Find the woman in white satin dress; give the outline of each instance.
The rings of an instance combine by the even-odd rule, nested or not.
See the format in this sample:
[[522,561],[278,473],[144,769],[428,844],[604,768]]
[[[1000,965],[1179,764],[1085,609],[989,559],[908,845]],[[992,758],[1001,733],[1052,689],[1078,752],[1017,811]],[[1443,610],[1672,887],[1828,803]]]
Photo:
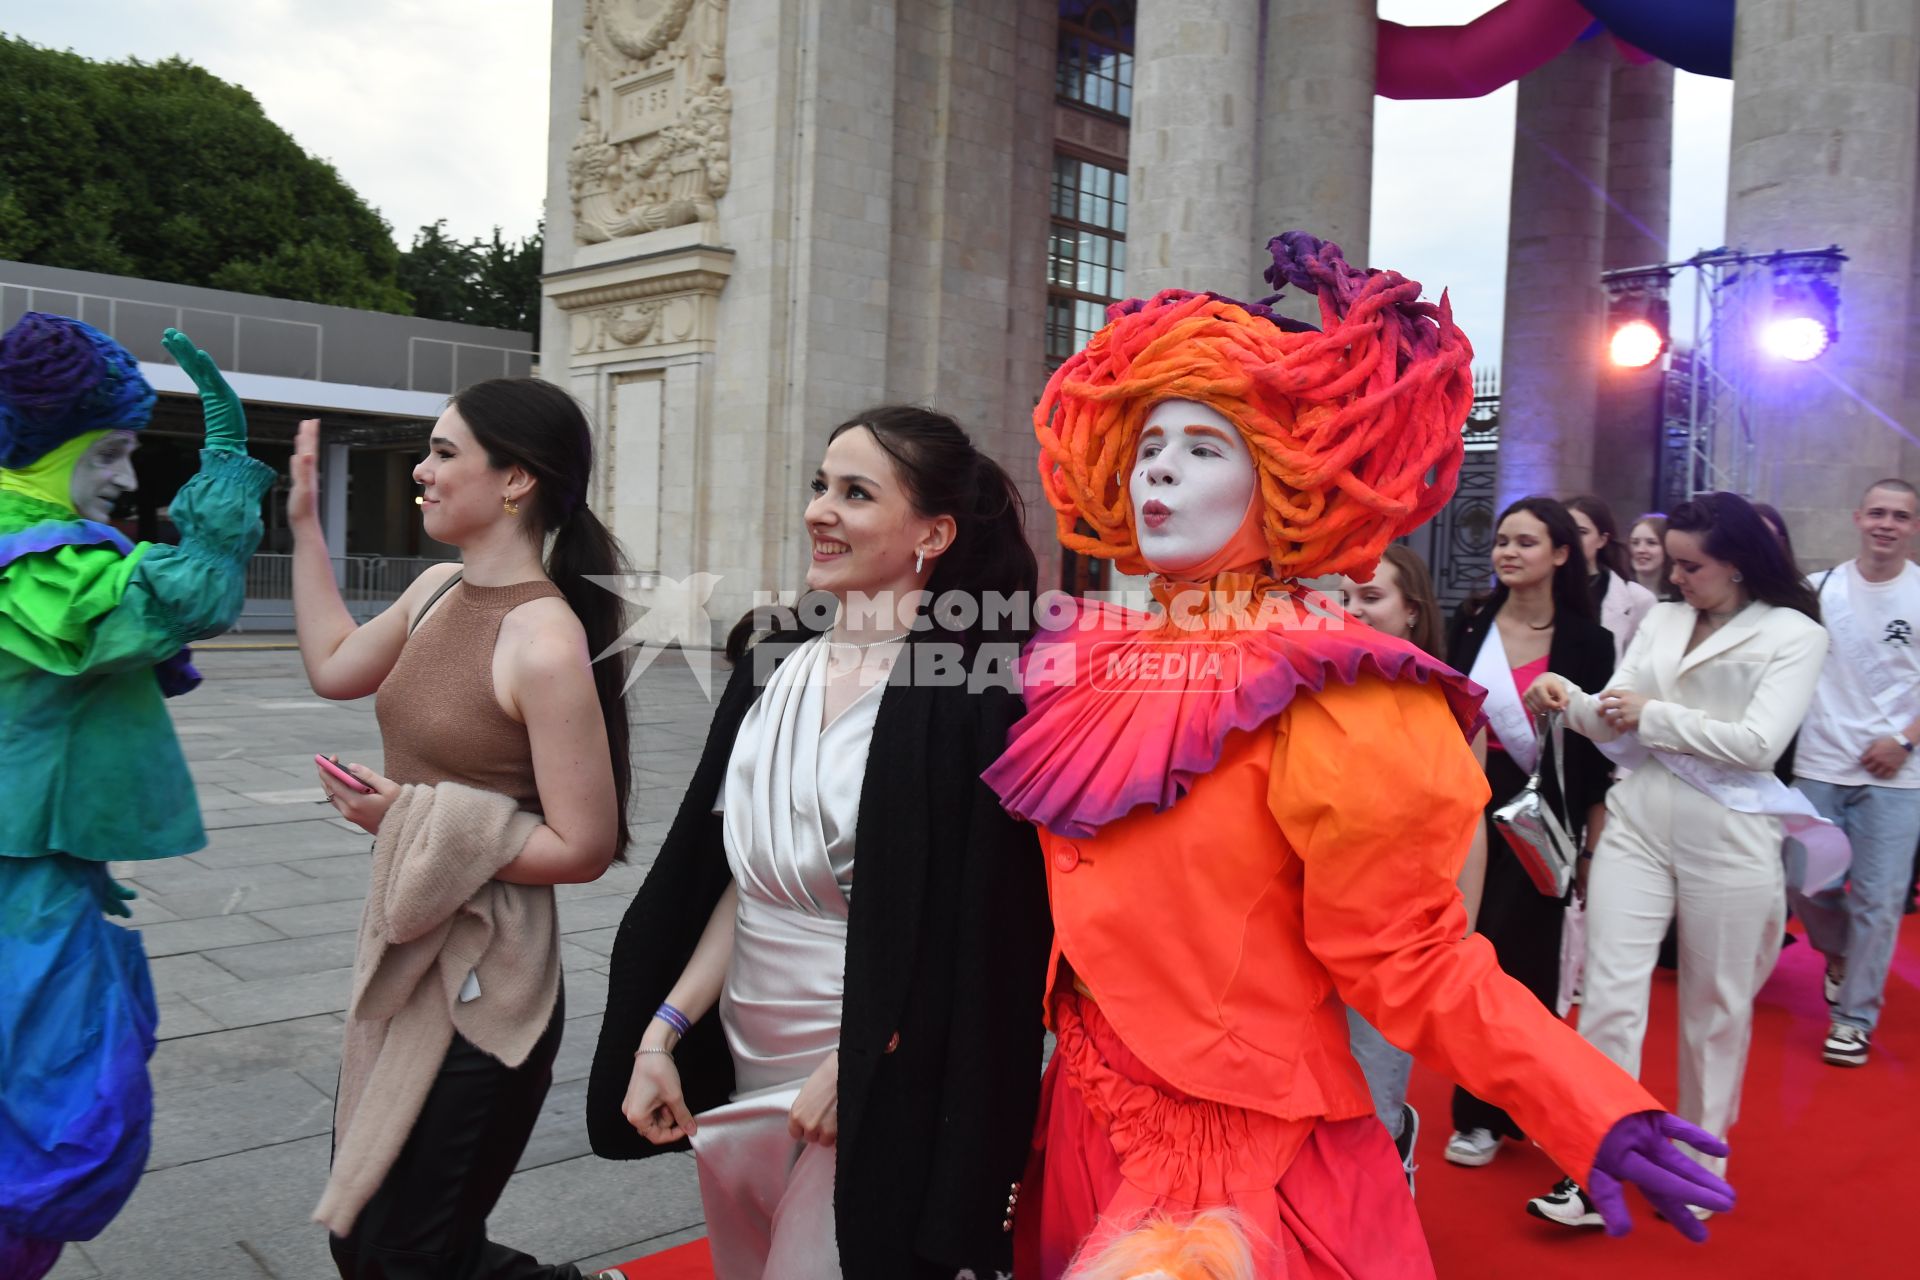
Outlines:
[[[622,1071],[626,1122],[653,1145],[692,1141],[717,1280],[884,1280],[1008,1269],[1013,1206],[1037,1100],[1047,933],[1043,875],[1030,830],[1008,817],[978,780],[1020,707],[1011,689],[985,694],[928,682],[930,650],[957,633],[925,630],[921,602],[949,591],[1032,590],[1035,571],[1011,481],[947,419],[918,408],[876,409],[835,431],[812,485],[808,586],[838,601],[831,630],[757,644],[734,674],[685,806],[616,941],[607,1019],[589,1099],[591,1130],[609,1071]],[[708,1104],[716,1074],[700,1046],[716,1011],[732,1070],[725,1102]],[[728,878],[715,903],[700,870],[716,852],[696,821],[716,812]],[[662,940],[690,911],[706,919],[696,945]],[[602,1130],[594,1148],[617,1158],[635,1155]],[[652,977],[670,964],[671,987]]]

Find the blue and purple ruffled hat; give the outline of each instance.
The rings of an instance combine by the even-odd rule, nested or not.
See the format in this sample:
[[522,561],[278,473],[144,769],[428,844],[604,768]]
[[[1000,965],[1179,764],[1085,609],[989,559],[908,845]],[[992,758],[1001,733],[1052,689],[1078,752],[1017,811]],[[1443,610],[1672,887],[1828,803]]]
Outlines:
[[112,429],[137,431],[147,424],[157,397],[139,369],[138,359],[108,335],[75,318],[30,311],[0,337],[0,469],[23,469],[60,445],[90,431]]

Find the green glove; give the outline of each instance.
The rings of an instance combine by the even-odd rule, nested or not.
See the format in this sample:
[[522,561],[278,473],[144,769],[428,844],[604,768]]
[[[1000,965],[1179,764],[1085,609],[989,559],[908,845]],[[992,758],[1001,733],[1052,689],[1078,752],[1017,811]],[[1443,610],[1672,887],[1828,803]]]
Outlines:
[[162,342],[167,351],[194,382],[202,399],[205,430],[204,447],[213,450],[245,454],[248,434],[242,404],[210,357],[196,346],[186,334],[170,327],[163,333]]
[[126,903],[139,897],[137,891],[117,881],[101,865],[99,877],[94,890],[97,903],[102,911],[111,916],[130,918],[132,913]]

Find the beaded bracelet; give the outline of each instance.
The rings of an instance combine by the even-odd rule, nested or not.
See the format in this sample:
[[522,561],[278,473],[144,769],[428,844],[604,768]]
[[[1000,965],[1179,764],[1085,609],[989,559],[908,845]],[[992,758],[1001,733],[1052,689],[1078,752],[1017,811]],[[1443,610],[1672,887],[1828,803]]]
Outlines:
[[669,1003],[662,1002],[653,1017],[664,1022],[682,1037],[686,1036],[692,1024],[686,1015]]

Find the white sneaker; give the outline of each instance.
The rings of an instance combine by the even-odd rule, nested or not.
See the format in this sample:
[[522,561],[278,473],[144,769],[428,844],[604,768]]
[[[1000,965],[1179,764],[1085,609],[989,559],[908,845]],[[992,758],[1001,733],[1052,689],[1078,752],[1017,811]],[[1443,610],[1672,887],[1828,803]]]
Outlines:
[[1823,1046],[1823,1060],[1829,1064],[1841,1066],[1864,1066],[1869,1056],[1869,1035],[1865,1030],[1835,1020]]
[[1846,975],[1846,962],[1844,958],[1837,959],[1829,958],[1826,964],[1823,980],[1823,991],[1826,1003],[1831,1007],[1838,1005],[1840,994],[1840,990]]
[[1469,1167],[1479,1167],[1490,1163],[1498,1152],[1501,1139],[1490,1130],[1483,1128],[1476,1128],[1464,1131],[1454,1131],[1444,1149],[1444,1157],[1448,1162]]
[[1569,1227],[1585,1227],[1604,1226],[1604,1220],[1580,1186],[1571,1178],[1564,1178],[1547,1194],[1532,1198],[1526,1206],[1527,1212],[1533,1216]]

